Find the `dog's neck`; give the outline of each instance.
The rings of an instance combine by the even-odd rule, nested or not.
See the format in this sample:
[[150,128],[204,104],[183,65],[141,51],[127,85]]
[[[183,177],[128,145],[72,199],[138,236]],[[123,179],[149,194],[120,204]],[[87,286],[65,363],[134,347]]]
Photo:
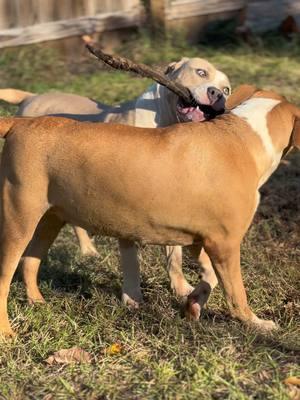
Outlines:
[[232,113],[247,122],[260,140],[260,149],[253,149],[253,155],[256,162],[259,178],[259,187],[263,185],[278,166],[282,157],[283,153],[289,142],[290,133],[292,129],[292,118],[291,123],[283,121],[281,117],[280,107],[281,100],[269,98],[265,98],[253,97],[232,110]]
[[140,127],[165,127],[178,122],[176,116],[176,106],[177,96],[161,85],[159,84],[153,84],[148,89],[148,90],[139,97],[136,102],[135,119],[135,126]]

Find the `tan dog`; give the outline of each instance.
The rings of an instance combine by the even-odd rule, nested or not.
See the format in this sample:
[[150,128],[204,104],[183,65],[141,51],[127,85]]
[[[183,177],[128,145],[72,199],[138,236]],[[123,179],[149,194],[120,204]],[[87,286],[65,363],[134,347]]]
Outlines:
[[[70,118],[85,121],[117,122],[142,127],[164,127],[178,122],[195,121],[203,121],[211,115],[206,115],[198,108],[194,106],[184,105],[178,97],[166,88],[158,84],[154,84],[136,100],[125,103],[119,106],[111,107],[78,95],[62,93],[50,93],[38,95],[13,89],[0,89],[0,99],[19,105],[17,115],[26,116],[37,116],[53,114],[58,114]],[[224,106],[225,101],[231,90],[227,76],[205,60],[198,58],[184,58],[180,61],[169,64],[166,73],[170,78],[178,81],[189,89],[199,104],[212,106],[217,111]],[[123,285],[123,299],[126,304],[137,307],[142,298],[140,287],[139,267],[136,248],[133,243],[126,240],[120,240],[121,262],[124,276]],[[167,247],[168,262],[167,267],[174,292],[180,297],[186,297],[193,289],[186,280],[182,272],[182,252],[181,247]],[[29,302],[42,302],[43,298],[37,286],[37,270],[31,270],[24,266],[23,272],[26,283]],[[83,254],[97,254],[97,251],[84,229],[76,226],[75,231],[79,240],[81,249]],[[216,277],[211,275],[210,261],[204,252],[201,259],[204,270],[203,277],[213,288],[217,282]]]
[[[7,300],[10,283],[21,256],[25,252],[25,263],[36,268],[66,221],[93,232],[153,244],[191,246],[193,254],[198,258],[203,245],[222,284],[231,315],[246,323],[265,330],[275,328],[275,323],[258,318],[249,308],[240,270],[240,243],[250,224],[259,202],[259,189],[277,167],[281,159],[293,146],[300,147],[300,110],[275,93],[244,86],[231,100],[232,105],[237,101],[243,102],[228,114],[206,123],[177,124],[168,128],[155,130],[108,124],[92,124],[51,117],[31,118],[0,118],[0,135],[6,138],[2,159],[0,178],[1,219],[0,224],[0,331],[4,334],[12,334],[7,313]],[[201,308],[208,297],[207,285],[200,284],[188,297],[187,314],[192,318],[199,318]]]

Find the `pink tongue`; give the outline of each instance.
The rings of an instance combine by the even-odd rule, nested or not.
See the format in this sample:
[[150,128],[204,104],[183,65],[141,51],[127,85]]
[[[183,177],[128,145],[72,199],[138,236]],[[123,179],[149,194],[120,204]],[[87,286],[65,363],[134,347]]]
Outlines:
[[189,119],[194,122],[200,122],[205,120],[205,117],[203,113],[200,109],[196,108],[190,108],[186,115],[188,118]]
[[180,111],[180,113],[186,115],[189,111],[193,109],[192,107],[180,108],[178,107]]
[[178,107],[178,109],[182,115],[184,115],[191,121],[196,122],[200,122],[205,120],[205,117],[203,113],[199,108],[189,107],[183,107],[185,108]]

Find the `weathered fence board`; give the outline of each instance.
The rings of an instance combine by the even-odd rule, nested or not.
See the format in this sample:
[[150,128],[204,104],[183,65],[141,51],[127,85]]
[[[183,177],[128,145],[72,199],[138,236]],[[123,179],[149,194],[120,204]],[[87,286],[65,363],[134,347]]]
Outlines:
[[97,15],[93,17],[82,17],[74,19],[65,20],[33,25],[29,27],[21,28],[16,28],[0,31],[0,48],[17,46],[27,44],[31,44],[46,41],[59,39],[86,34],[91,34],[95,32],[99,32],[123,28],[131,26],[135,26],[139,25],[140,19],[140,12],[125,12],[105,13]]
[[245,6],[246,0],[205,0],[207,1],[199,0],[168,0],[166,4],[165,13],[167,20],[180,19],[185,18],[225,12],[239,10]]
[[[128,27],[141,25],[144,15],[143,0],[0,0],[0,48],[53,40],[97,32],[110,31]],[[216,20],[236,17],[244,14],[239,12],[246,8],[244,24],[256,32],[277,28],[282,20],[288,15],[292,15],[300,22],[300,0],[164,0],[147,0],[151,2],[149,8],[152,12],[152,21],[157,27],[164,26],[168,29],[182,28],[197,38],[200,33],[208,23]]]
[[205,26],[205,21],[209,22],[227,17],[237,16],[240,12],[246,8],[245,12],[241,14],[245,16],[245,23],[249,28],[255,32],[261,32],[277,28],[284,19],[289,15],[291,15],[300,21],[300,0],[150,0],[152,5],[153,14],[160,21],[164,23],[166,27],[176,27],[177,22],[187,29],[193,29],[197,30],[197,18],[200,25]]
[[98,32],[108,31],[140,25],[143,19],[143,8],[140,0],[0,0],[0,48],[30,44],[40,42],[66,38],[67,37]]

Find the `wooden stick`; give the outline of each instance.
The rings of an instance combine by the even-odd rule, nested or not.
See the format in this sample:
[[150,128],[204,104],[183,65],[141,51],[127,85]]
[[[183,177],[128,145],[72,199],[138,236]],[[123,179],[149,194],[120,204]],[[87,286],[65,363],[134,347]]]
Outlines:
[[152,79],[162,85],[166,87],[188,103],[191,104],[195,104],[196,102],[189,89],[180,84],[179,82],[173,81],[167,78],[166,75],[162,74],[150,67],[144,64],[138,64],[126,58],[118,56],[113,56],[105,53],[91,45],[91,42],[87,41],[86,44],[86,48],[97,58],[102,61],[106,64],[115,69],[131,72],[137,73],[138,75]]

